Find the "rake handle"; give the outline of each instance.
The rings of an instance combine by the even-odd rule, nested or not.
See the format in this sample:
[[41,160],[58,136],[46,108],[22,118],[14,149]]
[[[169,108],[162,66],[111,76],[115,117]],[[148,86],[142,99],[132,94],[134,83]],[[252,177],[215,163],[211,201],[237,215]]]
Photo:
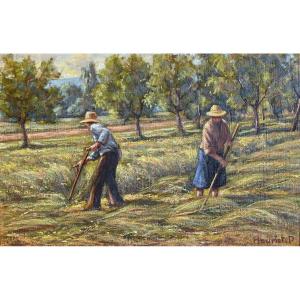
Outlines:
[[72,185],[71,191],[68,199],[69,203],[72,199],[75,191],[76,186],[78,181],[84,165],[87,158],[89,154],[90,148],[85,148],[85,151],[84,156],[82,160],[82,162],[79,166],[77,170],[77,172],[76,176]]

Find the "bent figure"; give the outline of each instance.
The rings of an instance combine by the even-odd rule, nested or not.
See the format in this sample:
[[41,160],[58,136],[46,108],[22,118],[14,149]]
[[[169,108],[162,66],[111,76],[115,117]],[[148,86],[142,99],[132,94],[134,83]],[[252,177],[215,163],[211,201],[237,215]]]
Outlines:
[[198,151],[198,159],[193,184],[197,189],[197,196],[202,198],[205,189],[209,188],[216,173],[220,165],[222,167],[212,188],[212,196],[217,197],[219,192],[219,188],[226,184],[226,172],[225,168],[227,164],[223,157],[224,153],[225,144],[230,146],[232,141],[229,129],[226,121],[222,119],[222,116],[226,115],[226,112],[221,109],[218,105],[213,105],[207,115],[211,117],[209,121],[204,125],[200,147]]
[[[108,187],[109,203],[110,206],[119,206],[124,204],[124,201],[119,192],[116,180],[116,172],[120,156],[120,149],[109,129],[104,127],[98,123],[96,112],[87,112],[84,120],[80,122],[85,125],[91,132],[94,143],[90,148],[91,152],[84,163],[86,163],[90,161],[100,159],[94,173],[88,201],[85,207],[86,210],[93,209],[99,210],[101,207],[101,197],[105,183]],[[77,163],[81,165],[81,161]]]

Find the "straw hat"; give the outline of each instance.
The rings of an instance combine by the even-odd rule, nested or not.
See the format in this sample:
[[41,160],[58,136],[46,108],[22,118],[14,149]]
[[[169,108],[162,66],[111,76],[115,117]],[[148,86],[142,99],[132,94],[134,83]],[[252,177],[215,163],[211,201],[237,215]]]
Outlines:
[[82,121],[79,122],[82,123],[98,123],[99,121],[97,120],[98,116],[97,116],[96,112],[86,112],[85,117],[86,118]]
[[207,112],[207,115],[213,117],[221,117],[225,115],[226,115],[227,112],[222,110],[220,107],[221,106],[215,105],[213,105],[210,110],[211,111]]

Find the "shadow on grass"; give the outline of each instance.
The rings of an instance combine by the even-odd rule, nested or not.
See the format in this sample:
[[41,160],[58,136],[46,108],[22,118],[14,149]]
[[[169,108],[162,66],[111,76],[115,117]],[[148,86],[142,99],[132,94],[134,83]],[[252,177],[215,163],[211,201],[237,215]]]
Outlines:
[[139,199],[141,200],[136,200],[129,202],[128,203],[128,204],[136,206],[157,206],[162,204],[163,203],[162,201],[147,199]]
[[246,136],[258,136],[264,134],[270,134],[276,132],[278,133],[283,132],[291,132],[290,128],[285,126],[277,127],[276,127],[265,125],[266,126],[261,126],[259,134],[256,134],[255,129],[250,126],[243,126],[240,131],[238,135],[241,136],[245,137]]
[[189,131],[182,135],[176,131],[172,131],[170,132],[162,133],[155,135],[152,134],[148,136],[143,136],[142,138],[138,137],[128,137],[123,140],[130,142],[147,141],[155,140],[160,139],[168,139],[176,137],[187,137],[195,135],[199,135],[199,132],[191,131]]
[[255,194],[251,195],[247,194],[248,195],[226,195],[226,199],[227,198],[234,201],[237,204],[241,206],[246,206],[254,203],[260,201],[269,200],[273,197],[272,196],[263,194]]
[[61,145],[55,144],[35,144],[33,143],[28,146],[30,147],[24,148],[20,146],[22,145],[7,145],[7,146],[0,149],[0,152],[12,151],[25,150],[27,149],[32,150],[46,149],[51,148],[56,148],[61,147]]
[[42,144],[38,144],[34,143],[30,144],[28,148],[23,148],[19,145],[13,144],[15,145],[8,144],[1,148],[0,149],[0,153],[3,153],[9,151],[19,151],[28,149],[31,150],[38,150],[57,149],[59,148],[63,150],[65,148],[69,149],[73,147],[73,148],[84,151],[84,149],[92,144],[92,142],[89,144],[87,143],[79,145],[79,143],[78,142],[66,141],[61,141],[57,140],[57,143],[47,142]]
[[54,144],[30,144],[29,149],[35,150],[44,149],[53,148],[57,148],[61,146],[62,145]]

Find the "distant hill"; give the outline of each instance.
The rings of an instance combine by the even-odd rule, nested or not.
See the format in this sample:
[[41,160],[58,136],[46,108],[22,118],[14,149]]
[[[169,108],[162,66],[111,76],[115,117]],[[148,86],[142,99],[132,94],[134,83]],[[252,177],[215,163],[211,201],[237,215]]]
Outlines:
[[82,81],[80,77],[72,77],[70,78],[63,78],[52,80],[51,80],[49,84],[50,86],[54,86],[59,88],[63,86],[64,85],[76,85],[74,86],[82,87]]

